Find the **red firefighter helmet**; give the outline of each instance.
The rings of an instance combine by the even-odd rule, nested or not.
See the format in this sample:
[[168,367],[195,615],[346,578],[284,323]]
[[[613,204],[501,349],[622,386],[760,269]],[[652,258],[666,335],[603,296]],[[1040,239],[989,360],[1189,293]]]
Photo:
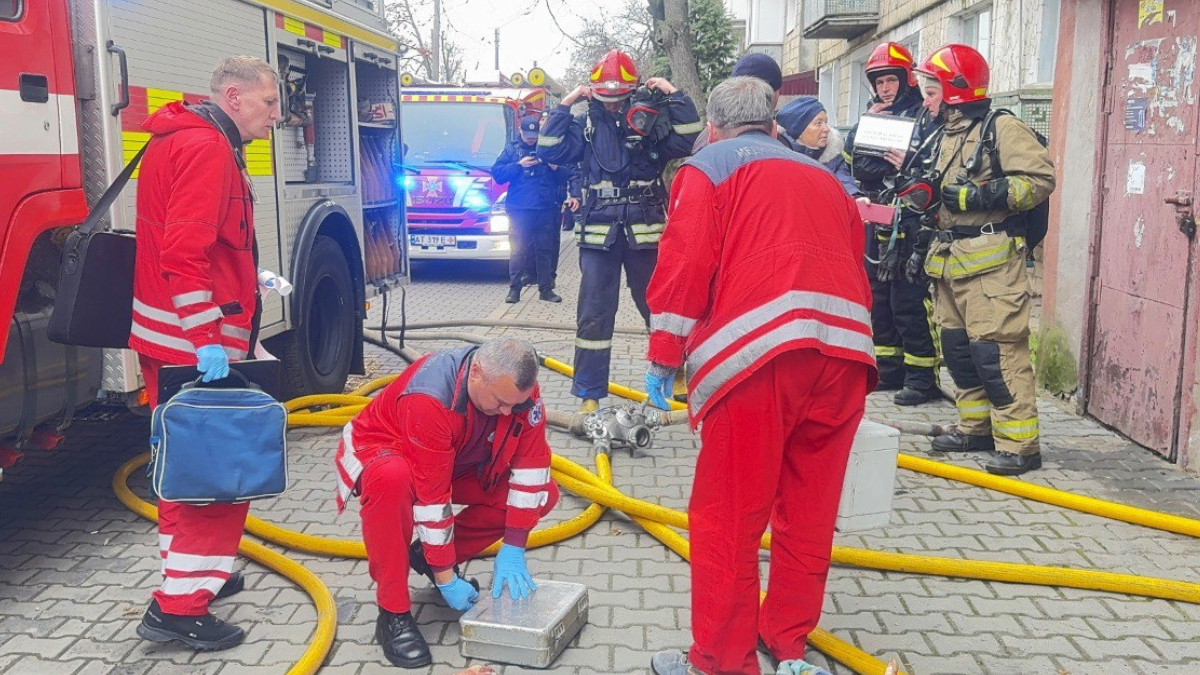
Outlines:
[[936,79],[941,85],[943,92],[943,102],[947,105],[957,105],[986,99],[990,76],[990,69],[984,57],[976,50],[969,46],[961,44],[950,44],[936,50],[915,70],[919,73]]
[[886,42],[876,47],[870,56],[865,68],[865,74],[873,81],[872,74],[879,71],[901,69],[908,75],[908,85],[915,87],[917,83],[916,77],[912,70],[914,63],[911,53],[903,45],[893,42]]
[[604,56],[597,64],[590,77],[590,82],[594,97],[603,102],[617,102],[631,95],[638,85],[638,75],[636,67],[632,59],[626,54],[614,48]]

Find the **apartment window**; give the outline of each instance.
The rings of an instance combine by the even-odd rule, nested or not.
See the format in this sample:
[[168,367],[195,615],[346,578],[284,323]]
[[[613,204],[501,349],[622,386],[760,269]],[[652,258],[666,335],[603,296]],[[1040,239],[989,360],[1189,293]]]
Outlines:
[[0,0],[0,21],[14,21],[22,15],[23,4],[23,0]]
[[785,22],[786,30],[789,32],[797,27],[799,11],[799,0],[786,0],[785,7]]
[[907,49],[914,59],[914,66],[918,66],[922,61],[922,55],[920,51],[920,32],[911,35],[899,41],[899,44]]
[[976,49],[990,62],[991,24],[991,7],[982,11],[965,16],[961,19],[962,35],[962,42]]
[[836,63],[819,71],[819,83],[818,98],[827,112],[830,126],[836,124],[838,105],[838,89],[840,82]]
[[1037,65],[1037,83],[1052,83],[1056,64],[1058,28],[1059,26],[1060,0],[1044,0],[1041,24],[1042,28]]

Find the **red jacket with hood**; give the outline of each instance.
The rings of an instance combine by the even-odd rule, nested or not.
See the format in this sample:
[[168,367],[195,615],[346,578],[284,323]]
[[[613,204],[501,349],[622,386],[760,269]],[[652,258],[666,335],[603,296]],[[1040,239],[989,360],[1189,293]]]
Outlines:
[[164,105],[141,125],[153,135],[139,169],[137,196],[137,246],[130,348],[140,353],[173,364],[196,364],[196,350],[204,345],[220,344],[232,360],[246,358],[255,319],[258,289],[253,216],[253,193],[242,167],[240,135],[230,119],[209,103],[199,108],[178,102]]
[[[470,346],[432,354],[416,361],[345,426],[336,457],[338,511],[357,490],[357,483],[365,468],[382,455],[397,454],[408,460],[414,480],[413,522],[430,564],[435,570],[452,568],[455,560],[454,517],[451,508],[452,486],[457,458],[475,435],[477,422],[467,391],[468,373],[476,347]],[[530,399],[508,415],[498,416],[490,442],[491,454],[475,471],[485,490],[497,489],[504,482],[508,484],[505,542],[523,549],[549,498],[551,452],[545,437],[545,413],[537,386]]]

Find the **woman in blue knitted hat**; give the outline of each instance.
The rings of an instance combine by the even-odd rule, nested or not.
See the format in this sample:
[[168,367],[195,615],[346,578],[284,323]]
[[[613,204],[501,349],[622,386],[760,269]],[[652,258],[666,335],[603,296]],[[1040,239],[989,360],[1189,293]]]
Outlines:
[[787,103],[776,115],[776,120],[786,131],[793,141],[795,149],[819,162],[831,170],[843,185],[849,195],[856,196],[861,193],[851,174],[850,168],[843,154],[844,142],[841,132],[829,125],[827,111],[815,96],[800,96]]

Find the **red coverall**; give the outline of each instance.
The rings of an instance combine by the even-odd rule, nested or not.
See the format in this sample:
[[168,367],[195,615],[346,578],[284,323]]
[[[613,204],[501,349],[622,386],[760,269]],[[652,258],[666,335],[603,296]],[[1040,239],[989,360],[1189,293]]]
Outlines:
[[[170,103],[151,115],[141,126],[153,136],[140,168],[137,202],[138,241],[134,285],[134,314],[130,347],[137,352],[151,407],[158,405],[158,369],[164,365],[195,365],[198,347],[220,343],[233,360],[246,357],[256,314],[257,295],[252,194],[240,167],[240,138],[235,125],[222,114],[217,118],[227,123],[222,130],[179,103]],[[197,506],[159,501],[159,534],[164,580],[154,595],[164,613],[197,616],[207,613],[209,602],[229,577],[249,504],[220,504]]]
[[[832,174],[759,131],[708,146],[683,165],[673,184],[669,220],[648,294],[652,330],[648,360],[677,368],[687,356],[692,424],[701,426],[702,443],[689,510],[692,559],[693,643],[688,660],[706,675],[759,674],[755,647],[759,635],[778,659],[803,659],[806,638],[819,620],[844,472],[867,394],[877,380],[869,310],[871,298],[863,263],[862,225],[856,206]],[[773,533],[768,593],[760,615],[758,542],[769,521]]]
[[[377,585],[377,604],[393,614],[410,611],[408,546],[415,528],[433,571],[444,571],[477,555],[498,540],[524,549],[530,531],[557,503],[559,492],[550,478],[550,450],[545,438],[544,412],[536,386],[529,401],[506,416],[486,417],[471,404],[467,391],[467,375],[475,347],[464,347],[427,356],[413,363],[344,428],[336,459],[339,512],[351,495],[358,494],[370,575]],[[468,505],[455,516],[451,504]]]

